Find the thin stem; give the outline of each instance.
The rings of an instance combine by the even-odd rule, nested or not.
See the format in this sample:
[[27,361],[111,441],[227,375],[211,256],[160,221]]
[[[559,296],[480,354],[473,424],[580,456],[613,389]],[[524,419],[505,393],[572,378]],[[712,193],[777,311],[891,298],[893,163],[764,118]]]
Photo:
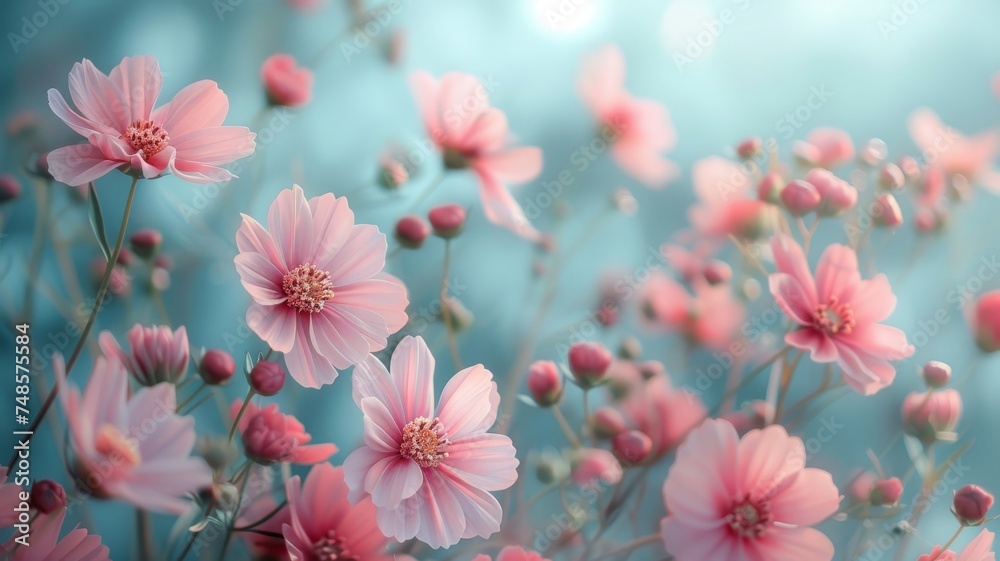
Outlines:
[[284,501],[275,507],[275,508],[262,518],[251,524],[241,527],[234,527],[233,531],[245,531],[250,530],[266,522],[276,515],[284,508],[287,506],[287,501]]
[[197,396],[207,385],[203,381],[197,389],[186,398],[175,408],[179,411],[181,410]]
[[25,321],[31,321],[34,313],[34,289],[40,266],[42,252],[47,230],[50,201],[47,181],[37,181],[36,186],[36,218],[31,253],[29,259],[27,273],[27,282],[25,286],[24,300],[25,312]]
[[583,425],[585,434],[591,446],[594,446],[594,435],[591,426],[591,419],[589,411],[589,389],[583,389],[582,409],[584,420]]
[[552,412],[567,438],[574,448],[582,448],[582,443],[575,433],[560,410],[558,404],[553,404],[550,408]]
[[784,356],[792,347],[785,346],[758,366],[752,371],[735,387],[726,392],[719,404],[712,410],[712,415],[717,413],[722,404],[737,394],[748,385],[760,374],[764,371],[776,361]]
[[249,389],[242,406],[234,420],[228,438],[228,442],[231,443],[237,430],[240,421],[251,400],[255,394],[255,390],[251,387]]
[[449,297],[447,293],[448,287],[448,279],[451,257],[450,245],[451,239],[445,239],[445,246],[442,277],[440,291],[440,297],[443,320],[445,325],[446,335],[448,344],[455,367],[459,370],[463,369],[463,365],[458,348],[456,332],[453,324],[452,311],[448,304]]
[[782,416],[785,403],[792,378],[804,353],[797,353],[792,362],[785,366],[782,373],[780,389],[775,410],[774,423],[779,423]]
[[[234,530],[235,521],[241,507],[245,488],[249,479],[249,472],[251,464],[248,460],[234,478],[234,480],[240,477],[240,481],[236,503],[224,541],[221,553],[218,559],[224,559],[230,543]],[[248,397],[247,402],[250,402]]]
[[[122,247],[138,181],[134,176],[127,198],[118,236],[110,258],[107,265],[91,312],[87,322],[65,366],[65,376],[68,380],[92,329],[105,298],[112,273]],[[62,388],[58,383],[46,399],[28,430],[27,441],[29,441],[53,404]],[[12,470],[17,460],[16,451],[12,456],[8,466],[8,471]]]
[[137,528],[139,536],[139,544],[140,550],[144,558],[149,559],[153,559],[152,550],[153,552],[151,519],[148,512],[141,508],[137,508]]

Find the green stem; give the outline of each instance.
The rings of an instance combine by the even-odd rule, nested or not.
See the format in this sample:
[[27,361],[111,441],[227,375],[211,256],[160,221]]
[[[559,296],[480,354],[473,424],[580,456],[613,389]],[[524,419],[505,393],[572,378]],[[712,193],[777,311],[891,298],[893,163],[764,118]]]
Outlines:
[[451,240],[446,238],[443,266],[443,270],[440,291],[440,298],[443,318],[445,326],[447,342],[450,350],[454,365],[457,370],[462,370],[463,366],[458,347],[456,333],[451,311],[448,304],[449,298],[447,293],[448,285],[448,279],[451,257],[450,244]]
[[255,390],[251,387],[248,391],[243,404],[236,417],[233,422],[228,438],[228,442],[231,443],[237,430],[240,421],[251,400],[255,394]]

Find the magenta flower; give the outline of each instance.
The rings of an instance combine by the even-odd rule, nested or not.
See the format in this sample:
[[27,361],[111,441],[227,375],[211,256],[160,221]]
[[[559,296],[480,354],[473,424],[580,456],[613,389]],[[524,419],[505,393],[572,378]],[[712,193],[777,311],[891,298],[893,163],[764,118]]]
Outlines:
[[[314,464],[325,461],[338,451],[334,443],[308,445],[312,437],[306,432],[301,422],[293,416],[280,413],[277,404],[271,404],[261,408],[251,402],[247,406],[237,427],[241,434],[247,457],[262,464],[269,464],[279,462],[288,462],[302,464]],[[244,403],[241,399],[235,399],[230,407],[230,416],[235,419]]]
[[[496,561],[550,561],[543,557],[537,552],[514,546],[505,546],[496,557]],[[484,554],[479,554],[471,561],[492,561],[490,557]]]
[[292,189],[282,190],[270,206],[267,229],[246,214],[237,233],[238,254],[234,261],[243,285],[255,302],[249,309],[246,316],[249,327],[275,351],[284,353],[289,374],[301,385],[314,389],[332,383],[340,371],[363,360],[368,354],[385,348],[388,336],[402,328],[408,319],[405,309],[408,303],[406,288],[399,279],[383,272],[387,244],[385,236],[373,225],[356,225],[347,200],[328,193],[307,201],[300,186],[294,185]]
[[434,548],[448,547],[465,538],[488,537],[499,530],[502,513],[500,505],[490,492],[509,488],[516,480],[518,462],[511,440],[506,436],[487,432],[496,420],[500,400],[492,374],[480,364],[461,370],[447,382],[436,410],[434,403],[434,358],[421,337],[406,337],[395,348],[388,371],[374,355],[356,366],[353,376],[355,401],[364,414],[364,445],[347,458],[344,468],[353,503],[370,496],[378,512],[378,526],[385,535],[404,541],[414,537]]
[[12,561],[110,561],[108,547],[103,545],[100,536],[91,534],[84,528],[76,527],[59,540],[59,535],[67,510],[61,509],[57,512],[49,515],[37,513],[31,524],[30,545],[26,547],[15,542],[13,536],[2,548],[5,553],[11,555],[3,558]]
[[51,151],[48,155],[49,171],[56,180],[74,186],[86,184],[117,168],[136,177],[155,178],[169,172],[191,183],[210,183],[230,180],[236,176],[220,166],[250,155],[255,150],[254,135],[247,127],[221,126],[229,109],[228,98],[213,81],[205,80],[189,85],[176,94],[172,101],[155,109],[154,105],[160,92],[162,80],[157,60],[151,55],[126,58],[106,76],[87,59],[75,64],[69,75],[70,96],[82,115],[70,108],[60,92],[54,88],[48,91],[49,106],[55,114],[77,133],[87,139],[88,143],[68,146]]
[[[144,509],[177,514],[183,513],[192,504],[181,498],[211,485],[213,480],[212,471],[204,460],[190,455],[196,440],[193,417],[176,415],[175,386],[165,383],[140,389],[128,398],[128,375],[120,362],[112,358],[99,357],[96,361],[86,389],[83,395],[75,386],[65,387],[60,394],[63,410],[69,425],[69,437],[75,457],[73,464],[78,487],[95,497],[121,499]],[[58,385],[66,386],[65,366],[61,356],[56,355],[53,362]]]
[[302,483],[298,476],[292,477],[285,485],[290,519],[282,528],[290,561],[320,561],[346,559],[357,561],[392,561],[394,556],[386,552],[387,540],[376,523],[376,508],[368,498],[361,500],[352,505],[348,498],[349,491],[342,468],[336,468],[325,462],[312,468]]
[[781,308],[800,328],[785,335],[785,343],[797,348],[810,351],[811,360],[820,363],[837,363],[847,383],[860,394],[870,395],[892,383],[896,368],[889,362],[906,358],[913,354],[915,348],[907,342],[905,333],[898,329],[878,323],[888,317],[895,307],[896,299],[885,275],[881,274],[867,280],[861,280],[855,252],[846,246],[835,244],[829,246],[822,255],[814,279],[801,247],[790,237],[780,234],[772,237],[771,244],[777,271],[769,276],[770,291]]
[[661,523],[661,535],[666,549],[678,561],[772,561],[780,559],[798,559],[812,561],[830,561],[834,553],[833,544],[825,535],[811,527],[837,512],[841,498],[828,472],[804,466],[807,456],[802,440],[788,435],[783,427],[774,425],[747,433],[741,440],[732,425],[723,420],[709,420],[692,432],[680,449],[663,486],[663,498],[669,514]]
[[127,334],[131,353],[126,353],[120,346],[112,333],[104,330],[99,337],[100,347],[105,356],[115,359],[123,364],[128,372],[140,383],[145,386],[153,386],[162,382],[177,383],[186,375],[189,359],[189,343],[184,325],[174,331],[167,326],[146,327],[136,324]]
[[917,561],[995,561],[995,554],[991,550],[995,536],[994,533],[984,528],[979,534],[968,543],[961,553],[957,554],[949,550],[945,550],[940,546],[935,546],[931,552],[920,556]]
[[540,234],[531,225],[517,202],[504,183],[520,184],[533,180],[540,174],[542,167],[542,151],[535,147],[508,147],[509,135],[507,119],[503,112],[490,106],[486,89],[475,76],[461,73],[447,73],[438,81],[426,72],[416,72],[410,76],[411,87],[416,98],[427,133],[443,155],[445,167],[451,169],[471,169],[479,179],[481,199],[485,215],[490,222],[509,229],[526,239],[539,240]]
[[682,389],[673,388],[667,375],[658,375],[647,381],[639,381],[640,386],[630,391],[622,404],[622,410],[627,420],[635,428],[649,436],[652,442],[652,448],[649,458],[654,460],[673,450],[684,441],[690,431],[696,427],[708,416],[708,412],[701,400],[693,394]]
[[287,54],[276,54],[267,58],[261,66],[261,79],[269,102],[273,105],[295,107],[305,105],[312,98],[313,74],[308,68],[299,67],[293,57]]
[[680,174],[675,164],[664,157],[663,153],[673,150],[676,144],[676,134],[666,109],[656,101],[633,97],[624,87],[626,73],[624,56],[617,45],[609,44],[584,59],[577,85],[578,92],[601,127],[600,138],[611,145],[611,155],[622,169],[651,188],[661,188]]
[[931,168],[938,168],[949,176],[960,175],[972,183],[981,185],[993,193],[1000,193],[1000,173],[993,166],[994,161],[1000,153],[1000,133],[992,130],[971,136],[967,136],[945,124],[931,109],[920,108],[909,117],[908,125],[911,138],[918,147]]

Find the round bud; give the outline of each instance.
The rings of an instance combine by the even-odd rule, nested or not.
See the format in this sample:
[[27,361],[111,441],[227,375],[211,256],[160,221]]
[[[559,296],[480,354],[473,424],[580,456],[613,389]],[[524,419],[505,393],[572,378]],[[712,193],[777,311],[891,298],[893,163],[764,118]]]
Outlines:
[[953,501],[953,513],[962,525],[980,525],[984,520],[994,502],[994,497],[984,489],[976,485],[967,485],[955,493]]
[[757,192],[757,196],[759,200],[773,204],[778,204],[780,201],[780,194],[786,184],[779,174],[774,172],[768,172],[762,179],[758,185]]
[[225,383],[234,375],[236,368],[234,360],[230,354],[222,350],[216,349],[211,349],[205,352],[198,365],[198,370],[199,374],[205,383],[209,385],[219,385]]
[[49,514],[64,507],[67,503],[67,499],[65,491],[62,485],[51,480],[45,479],[36,482],[32,487],[30,493],[30,503],[35,509],[44,514]]
[[921,373],[921,377],[928,388],[933,389],[940,388],[948,384],[951,377],[952,370],[949,364],[938,361],[929,361],[923,367]]
[[19,197],[22,191],[20,183],[13,175],[5,174],[0,176],[0,204],[6,203]]
[[879,195],[873,204],[872,210],[874,221],[877,226],[888,228],[895,228],[899,226],[903,223],[903,219],[902,212],[896,199],[892,194],[886,193]]
[[614,437],[612,442],[613,448],[618,457],[628,464],[636,464],[641,462],[648,456],[652,449],[652,442],[649,436],[642,432],[637,430],[628,430],[620,433]]
[[780,199],[784,207],[794,216],[802,216],[808,214],[816,209],[820,204],[822,199],[820,194],[812,184],[801,180],[795,180],[786,185],[782,190],[780,195]]
[[558,402],[563,394],[564,384],[562,375],[554,362],[539,360],[530,366],[527,379],[528,390],[537,404],[542,407],[548,407]]
[[906,182],[905,174],[899,166],[893,163],[887,163],[880,170],[878,182],[879,187],[888,190],[894,190],[902,188]]
[[761,138],[756,136],[751,136],[741,141],[736,147],[736,151],[740,158],[746,160],[753,159],[763,154],[763,142]]
[[130,239],[130,244],[133,252],[143,259],[148,259],[156,254],[163,240],[161,233],[153,229],[145,229],[135,232]]
[[466,212],[464,208],[456,204],[444,204],[431,209],[428,214],[428,219],[436,235],[444,239],[448,239],[453,238],[460,234],[464,227],[466,219]]
[[593,387],[603,382],[606,374],[611,364],[613,357],[606,347],[599,343],[593,342],[576,343],[569,349],[568,356],[569,367],[579,385],[585,389]]
[[869,496],[870,503],[875,506],[889,506],[896,505],[902,496],[903,490],[903,486],[899,478],[893,477],[894,478],[880,480],[875,482],[872,487]]
[[713,259],[704,266],[703,275],[706,281],[711,285],[721,284],[729,281],[732,276],[732,270],[728,263],[717,259]]
[[611,407],[605,406],[596,410],[591,417],[591,427],[597,437],[608,438],[613,437],[625,430],[626,426],[625,420],[620,411]]
[[282,388],[285,382],[286,373],[278,363],[270,361],[260,361],[254,367],[249,375],[249,384],[257,394],[264,396],[272,396],[278,393]]
[[412,215],[406,215],[399,219],[395,228],[395,237],[403,247],[414,249],[421,247],[430,233],[430,227],[424,219],[418,216]]

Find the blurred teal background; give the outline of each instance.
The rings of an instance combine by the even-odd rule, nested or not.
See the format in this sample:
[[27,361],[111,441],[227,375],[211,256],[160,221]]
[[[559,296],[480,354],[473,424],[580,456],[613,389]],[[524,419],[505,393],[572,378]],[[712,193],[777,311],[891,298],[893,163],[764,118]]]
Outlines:
[[[659,245],[687,226],[691,164],[709,155],[732,155],[732,146],[748,134],[777,138],[783,151],[817,125],[845,128],[858,146],[873,136],[885,140],[893,157],[917,152],[906,131],[906,117],[920,106],[930,107],[955,128],[969,133],[998,127],[1000,103],[991,91],[991,78],[1000,68],[1000,4],[991,1],[863,0],[781,2],[773,0],[600,1],[477,0],[399,1],[397,14],[374,2],[363,9],[388,15],[363,42],[351,34],[347,2],[328,0],[313,11],[300,12],[277,0],[215,0],[156,2],[45,0],[3,3],[0,19],[9,44],[0,49],[0,116],[34,109],[45,121],[46,150],[77,140],[45,107],[45,91],[52,86],[66,93],[71,64],[87,57],[106,73],[126,55],[152,53],[165,73],[161,103],[192,81],[212,78],[230,97],[228,123],[259,127],[264,98],[259,82],[260,62],[275,52],[288,52],[317,72],[313,101],[300,110],[277,111],[266,118],[255,158],[246,162],[229,187],[193,186],[171,177],[143,183],[129,228],[156,227],[166,234],[165,250],[175,262],[167,303],[173,323],[187,325],[192,346],[225,348],[238,357],[264,347],[246,332],[243,317],[248,301],[232,265],[239,212],[262,218],[274,194],[298,181],[309,194],[348,194],[359,219],[389,231],[439,169],[431,159],[399,193],[387,194],[376,186],[378,156],[388,144],[418,141],[424,133],[405,79],[410,70],[473,72],[496,84],[490,102],[504,111],[519,142],[543,148],[546,167],[537,181],[513,190],[526,207],[561,170],[574,169],[570,155],[591,140],[595,125],[574,90],[581,56],[610,41],[621,45],[628,63],[627,87],[637,96],[657,99],[669,108],[680,142],[671,157],[685,173],[665,191],[649,191],[629,178],[606,156],[579,175],[575,189],[557,205],[568,213],[557,238],[565,244],[591,229],[587,249],[572,256],[559,280],[557,298],[535,357],[563,360],[558,351],[596,302],[598,283],[607,270],[635,271]],[[975,277],[980,260],[997,254],[997,198],[982,191],[957,211],[951,228],[937,240],[919,242],[909,221],[896,234],[876,234],[877,263],[894,283],[900,304],[889,322],[904,329],[919,348],[913,358],[899,365],[897,383],[872,399],[850,395],[824,411],[800,433],[807,440],[830,418],[843,427],[810,460],[845,482],[854,466],[870,466],[864,450],[882,451],[898,431],[899,403],[906,393],[920,388],[916,368],[930,358],[952,363],[960,383],[978,374],[962,391],[967,410],[959,431],[975,445],[962,462],[959,486],[974,482],[1000,492],[996,360],[978,358],[952,291]],[[538,250],[483,220],[473,177],[451,174],[429,201],[474,205],[469,229],[455,244],[453,276],[456,294],[475,315],[475,325],[459,339],[463,356],[504,377],[538,304],[540,289],[531,271]],[[289,388],[283,406],[303,419],[317,440],[338,443],[337,464],[358,444],[362,427],[345,376],[320,392]],[[35,207],[27,195],[1,211],[0,266],[4,334],[21,309],[25,264],[33,233]],[[410,317],[431,319],[444,246],[432,239],[422,250],[395,255],[389,266],[411,289]],[[91,519],[117,559],[126,559],[134,541],[129,510],[121,505],[90,502]],[[524,466],[533,447],[564,444],[553,420],[521,406],[512,430]],[[88,237],[85,207],[58,193],[59,230],[79,238],[73,251],[82,272],[98,252]],[[679,383],[690,383],[696,370],[713,359],[697,353],[682,371],[676,339],[641,334],[646,357],[663,360]],[[951,536],[950,489],[926,516],[910,557]],[[146,302],[116,303],[97,322],[121,338],[132,323],[157,317]],[[109,229],[114,235],[129,180],[122,175],[108,175],[97,183]],[[639,202],[639,214],[594,222],[617,187],[629,188]],[[66,324],[40,294],[32,331],[39,347]],[[663,509],[657,494],[663,471],[651,473],[641,532],[653,530]],[[453,372],[439,324],[421,332],[438,355],[438,384]],[[65,479],[47,434],[35,442],[50,461],[35,463],[35,476]],[[798,128],[781,125],[819,88],[831,94]],[[901,475],[909,465],[898,441],[882,462],[891,475]],[[28,155],[2,139],[5,171],[17,173]],[[845,550],[855,524],[830,521],[822,527]],[[400,63],[387,64],[384,47],[395,33],[406,35]],[[631,313],[624,325],[593,335],[610,346],[635,328]],[[59,8],[29,39],[23,25],[50,4]],[[542,503],[527,526],[545,527],[556,506]],[[48,254],[41,275],[59,288],[59,268]],[[198,417],[201,430],[223,431],[212,409]],[[557,222],[550,207],[534,223],[551,231]],[[943,308],[949,320],[933,335],[928,322]],[[836,227],[824,227],[819,241],[843,241]],[[2,424],[11,390],[0,384]],[[244,392],[243,380],[232,381],[228,400]],[[743,400],[764,396],[761,384],[740,395]],[[991,274],[975,287],[1000,288]],[[911,483],[903,499],[912,502],[919,489]],[[165,532],[170,522],[157,516],[158,531]],[[343,41],[359,50],[345,57]]]

